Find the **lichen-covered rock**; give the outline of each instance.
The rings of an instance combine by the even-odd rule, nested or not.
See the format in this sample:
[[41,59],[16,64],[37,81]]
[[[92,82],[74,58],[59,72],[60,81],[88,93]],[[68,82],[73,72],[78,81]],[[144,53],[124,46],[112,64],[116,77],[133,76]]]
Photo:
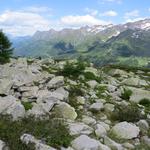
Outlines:
[[64,102],[63,102],[58,105],[56,105],[54,110],[56,115],[56,116],[61,117],[66,119],[75,120],[77,118],[77,114],[74,108],[72,107],[68,104]]
[[97,124],[96,127],[95,133],[98,138],[104,137],[107,133],[106,129],[100,124]]
[[117,124],[112,128],[111,132],[116,138],[121,139],[131,139],[136,138],[139,134],[140,130],[139,127],[136,126],[136,125],[126,122],[121,122]]
[[51,89],[52,88],[58,88],[64,85],[64,77],[62,76],[58,76],[53,78],[48,82],[47,87]]

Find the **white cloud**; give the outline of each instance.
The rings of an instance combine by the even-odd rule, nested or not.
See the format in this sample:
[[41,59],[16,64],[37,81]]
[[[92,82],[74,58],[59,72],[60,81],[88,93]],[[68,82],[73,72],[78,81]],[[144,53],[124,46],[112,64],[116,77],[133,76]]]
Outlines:
[[105,12],[100,14],[100,16],[106,16],[113,17],[118,15],[117,12],[116,12],[112,10],[108,11]]
[[146,19],[146,17],[138,17],[140,18],[128,19],[127,19],[125,23],[132,22],[134,22]]
[[29,12],[15,11],[6,11],[1,14],[0,15],[0,28],[4,30],[6,32],[13,35],[18,36],[22,35],[22,36],[26,35],[30,35],[34,33],[35,31],[40,30],[48,30],[50,25],[50,21],[46,19],[40,15],[36,13]]
[[132,10],[134,11],[126,12],[125,14],[125,18],[138,17],[139,15],[139,10]]
[[61,18],[61,23],[70,27],[78,27],[86,25],[96,25],[100,24],[105,25],[103,24],[108,24],[111,22],[107,22],[96,18],[90,15],[81,16],[77,15],[78,16],[73,16],[69,15],[71,16],[65,16]]
[[105,2],[110,3],[116,3],[121,4],[123,0],[98,0],[98,3],[103,4],[107,3]]
[[87,8],[85,8],[85,12],[86,12],[91,15],[94,16],[96,16],[98,14],[98,10]]

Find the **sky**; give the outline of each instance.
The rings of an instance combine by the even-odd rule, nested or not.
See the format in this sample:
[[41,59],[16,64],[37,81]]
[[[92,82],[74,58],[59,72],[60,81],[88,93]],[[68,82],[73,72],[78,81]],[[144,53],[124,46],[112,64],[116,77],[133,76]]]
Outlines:
[[128,22],[132,22],[137,20],[141,20],[147,18],[149,18],[150,14],[150,0],[0,0],[0,29],[9,34],[13,36],[20,36],[33,35],[37,31],[47,31],[52,28],[56,30],[60,30],[63,28],[77,28],[88,25],[90,26],[94,25],[117,24],[122,24]]

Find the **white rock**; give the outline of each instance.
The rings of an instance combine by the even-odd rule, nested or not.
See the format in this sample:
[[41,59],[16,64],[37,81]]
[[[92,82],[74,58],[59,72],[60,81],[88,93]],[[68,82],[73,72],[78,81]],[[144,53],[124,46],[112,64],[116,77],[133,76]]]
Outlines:
[[146,144],[150,149],[150,138],[147,136],[143,136],[141,139],[144,144]]
[[3,94],[8,95],[12,86],[13,86],[13,81],[12,81],[9,79],[0,79],[0,94]]
[[78,137],[73,141],[72,142],[72,147],[76,150],[110,150],[110,148],[102,144],[98,141],[89,137],[85,135],[82,135]]
[[50,88],[58,88],[64,85],[64,77],[62,76],[58,76],[53,78],[48,82],[47,87]]
[[97,123],[99,124],[105,128],[107,132],[108,131],[110,130],[110,126],[104,122],[100,121]]
[[85,104],[85,98],[81,96],[78,96],[77,99],[77,103],[83,105]]
[[87,83],[89,87],[93,89],[98,85],[97,81],[93,80],[89,81]]
[[103,125],[98,124],[97,123],[95,133],[98,138],[100,138],[104,137],[107,133],[106,129],[102,126]]
[[55,106],[55,112],[57,116],[62,117],[66,119],[75,120],[77,117],[77,113],[76,113],[74,108],[69,105],[69,104],[63,102],[61,103],[60,104]]
[[126,122],[122,122],[117,124],[112,128],[111,132],[113,135],[120,139],[131,139],[136,138],[139,134],[140,130],[139,127],[136,126],[136,125]]
[[109,138],[110,137],[105,136],[104,139],[104,144],[108,146],[113,150],[125,150],[122,145],[117,143]]
[[88,135],[92,133],[93,131],[93,129],[87,125],[83,123],[79,123],[81,122],[77,123],[70,123],[69,126],[70,134],[73,135],[85,134]]
[[16,120],[25,116],[25,109],[23,105],[22,105],[20,101],[16,101],[18,100],[14,97],[12,96],[7,96],[5,97],[0,97],[0,114],[7,115],[11,115],[14,121],[15,120]]
[[61,97],[60,101],[61,99],[67,101],[69,96],[69,92],[67,91],[62,87],[61,87],[57,89],[53,92],[60,94],[62,98]]
[[95,103],[94,103],[90,106],[90,110],[95,111],[99,111],[103,109],[104,109],[103,103],[99,102]]
[[92,125],[96,124],[96,120],[94,118],[87,116],[82,116],[82,122],[83,122],[88,125]]
[[116,107],[114,105],[110,103],[106,103],[104,106],[105,111],[111,112],[114,111],[114,107]]
[[39,88],[36,86],[32,86],[34,87],[28,87],[30,88],[26,91],[22,93],[22,97],[27,98],[37,98],[37,96]]
[[128,90],[129,88],[132,92],[132,96],[131,94],[130,101],[132,102],[139,103],[140,101],[141,100],[145,98],[148,99],[150,99],[150,91],[137,88],[132,87],[128,87]]
[[146,133],[149,129],[149,125],[147,121],[145,120],[139,120],[141,121],[137,122],[137,126],[139,126],[140,130],[144,133]]
[[0,141],[0,150],[8,150],[8,148],[6,146],[5,141],[4,143],[1,139]]
[[27,113],[28,116],[33,116],[37,118],[42,117],[44,117],[49,114],[55,103],[51,102],[52,103],[48,102],[50,103],[33,103],[33,105],[32,109],[28,110]]

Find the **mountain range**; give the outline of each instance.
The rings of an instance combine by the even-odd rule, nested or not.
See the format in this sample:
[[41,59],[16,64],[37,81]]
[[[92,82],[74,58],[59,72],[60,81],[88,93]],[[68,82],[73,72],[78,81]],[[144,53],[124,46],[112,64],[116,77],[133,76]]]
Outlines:
[[48,31],[37,31],[33,36],[21,37],[12,38],[14,49],[15,47],[14,54],[16,56],[40,57],[48,57],[50,56],[58,59],[63,58],[75,58],[79,57],[85,59],[90,60],[98,65],[103,65],[111,63],[127,64],[132,65],[137,65],[146,66],[150,60],[150,19],[147,19],[139,21],[116,25],[111,24],[107,25],[84,26],[78,29],[63,29],[59,31],[52,29]]

